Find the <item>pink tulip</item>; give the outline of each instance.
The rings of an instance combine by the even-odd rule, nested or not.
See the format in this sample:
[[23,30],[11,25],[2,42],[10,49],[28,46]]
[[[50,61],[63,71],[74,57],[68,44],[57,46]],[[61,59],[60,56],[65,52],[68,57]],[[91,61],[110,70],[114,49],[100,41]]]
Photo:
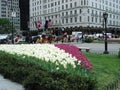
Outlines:
[[93,66],[92,65],[89,60],[90,59],[87,59],[85,55],[80,51],[79,52],[79,48],[76,46],[69,44],[55,44],[55,46],[61,49],[65,50],[65,52],[71,54],[72,56],[77,58],[77,60],[83,62],[81,63],[82,67],[85,67],[90,70],[90,68],[91,70]]

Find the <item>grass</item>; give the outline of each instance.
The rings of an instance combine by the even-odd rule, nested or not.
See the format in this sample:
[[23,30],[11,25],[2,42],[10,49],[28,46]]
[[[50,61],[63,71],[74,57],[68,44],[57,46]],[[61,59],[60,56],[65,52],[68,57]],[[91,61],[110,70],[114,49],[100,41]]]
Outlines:
[[103,87],[113,82],[115,79],[120,77],[120,58],[117,57],[119,56],[111,55],[100,54],[90,53],[85,53],[85,54],[90,60],[93,65],[93,69],[96,75],[97,81],[98,81],[98,85],[97,85],[99,90],[102,90]]
[[[108,40],[108,43],[120,43],[120,40]],[[104,43],[104,40],[95,40],[92,42],[97,43]]]

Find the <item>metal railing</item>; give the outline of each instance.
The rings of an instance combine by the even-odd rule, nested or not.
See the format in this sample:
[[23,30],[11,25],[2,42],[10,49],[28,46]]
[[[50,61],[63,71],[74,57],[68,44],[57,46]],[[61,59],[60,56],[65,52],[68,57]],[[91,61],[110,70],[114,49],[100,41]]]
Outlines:
[[111,83],[104,87],[103,88],[102,90],[120,90],[120,78],[119,78],[115,80]]

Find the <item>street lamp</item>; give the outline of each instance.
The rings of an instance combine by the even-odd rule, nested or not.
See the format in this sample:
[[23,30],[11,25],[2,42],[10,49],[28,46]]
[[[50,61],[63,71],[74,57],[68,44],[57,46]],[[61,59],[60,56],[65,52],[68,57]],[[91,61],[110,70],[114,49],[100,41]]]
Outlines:
[[12,0],[11,0],[11,11],[12,23],[12,38],[11,38],[12,40],[12,44],[14,44],[14,36],[13,33],[14,35],[13,30],[13,5],[12,4],[13,4]]
[[105,51],[102,53],[107,54],[109,53],[107,49],[108,48],[107,45],[107,33],[106,35],[107,31],[107,23],[108,13],[104,12],[106,13],[103,13],[103,16],[105,24],[105,41],[104,39],[105,43]]

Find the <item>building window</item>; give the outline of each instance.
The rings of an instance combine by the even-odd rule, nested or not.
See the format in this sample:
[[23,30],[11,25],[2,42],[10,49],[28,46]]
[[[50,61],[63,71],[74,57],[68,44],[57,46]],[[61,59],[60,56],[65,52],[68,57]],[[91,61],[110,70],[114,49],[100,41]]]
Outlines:
[[77,10],[74,10],[74,14],[76,15],[77,14]]
[[95,21],[97,24],[97,18],[96,16]]
[[90,17],[88,15],[88,23],[90,21]]
[[72,11],[70,11],[70,15],[72,15]]
[[89,14],[89,10],[88,8],[88,12]]
[[62,5],[62,11],[64,9],[64,5]]
[[70,8],[72,8],[72,3],[70,3]]
[[64,0],[62,0],[62,3],[64,3]]
[[68,4],[66,4],[66,9],[68,9]]
[[80,11],[79,9],[81,15],[82,11],[80,8]]
[[70,23],[74,22],[73,21],[72,17],[71,19],[70,17]]
[[81,0],[81,5],[83,5],[83,1]]
[[75,22],[77,22],[77,17],[75,17]]
[[74,2],[74,6],[77,7],[77,2]]
[[81,15],[79,18],[80,23],[82,20]]
[[68,18],[66,18],[66,23],[68,23]]
[[62,12],[62,16],[64,16],[64,12]]
[[94,22],[94,17],[92,17],[92,22]]
[[62,20],[62,24],[64,24],[64,17]]
[[66,12],[66,16],[68,16],[68,12]]
[[58,1],[58,5],[60,5],[60,1]]

